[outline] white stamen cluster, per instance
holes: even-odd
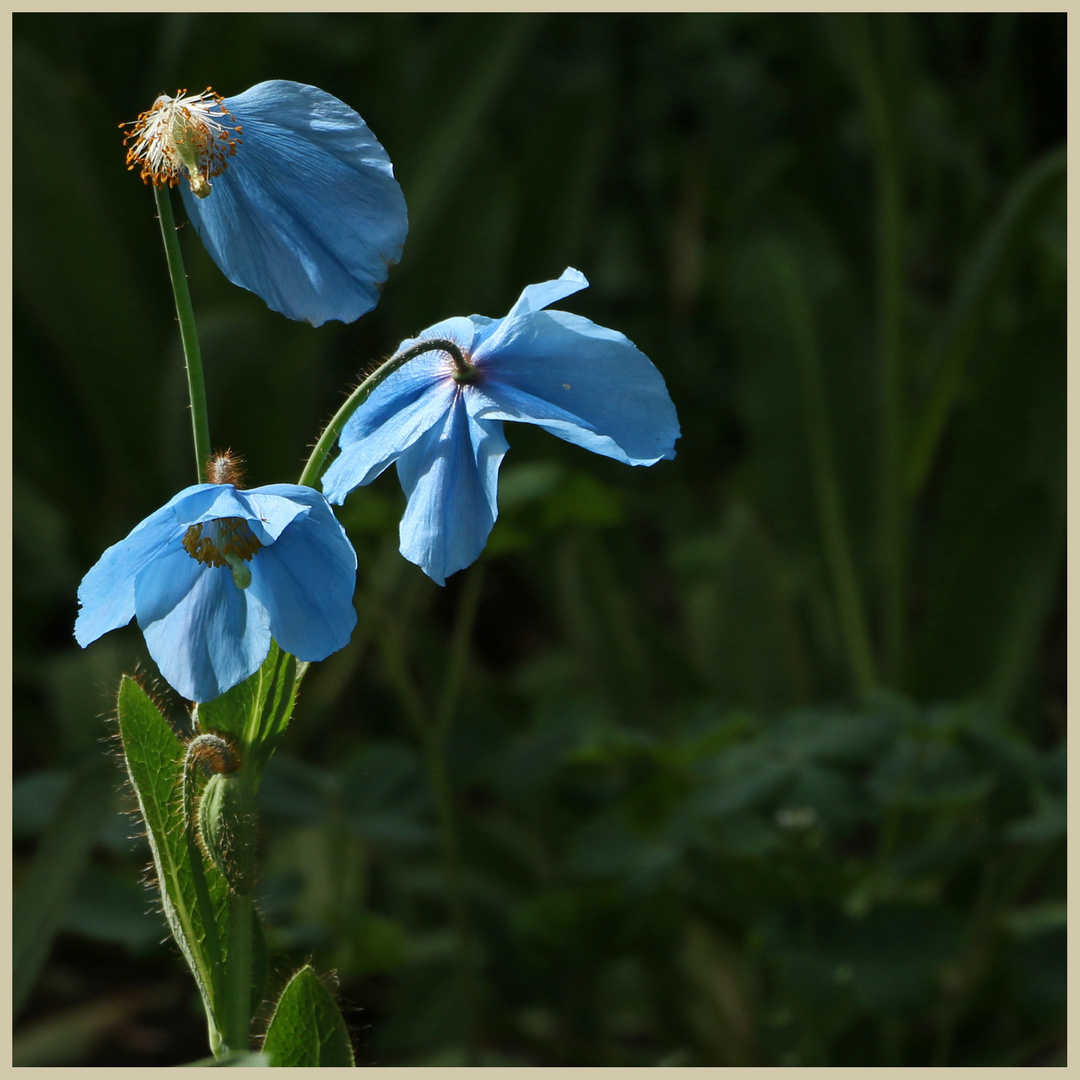
[[[123,141],[128,146],[127,159],[129,171],[139,164],[141,179],[157,186],[175,186],[186,172],[192,191],[199,197],[210,195],[210,179],[221,174],[227,166],[226,158],[235,154],[241,127],[233,123],[228,127],[224,121],[233,121],[220,96],[208,87],[205,92],[185,97],[181,89],[174,98],[161,94],[149,110],[139,115],[138,120],[119,125],[133,128]]]

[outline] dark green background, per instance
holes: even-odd
[[[181,229],[207,370],[212,439],[245,455],[251,485],[296,480],[310,444],[359,374],[407,337],[447,315],[503,315],[523,286],[577,266],[593,286],[562,305],[628,335],[664,373],[683,426],[676,459],[645,471],[595,457],[523,425],[509,425],[498,522],[482,560],[440,590],[395,552],[403,499],[393,472],[352,497],[341,514],[361,557],[354,641],[308,675],[289,737],[264,782],[261,906],[280,982],[306,958],[336,975],[360,1064],[685,1065],[1064,1064],[1065,15],[103,15],[14,16],[15,871],[38,923],[24,957],[33,985],[15,1034],[17,1063],[178,1064],[208,1052],[194,987],[139,879],[148,857],[102,744],[121,671],[155,671],[133,626],[80,651],[72,637],[77,582],[102,551],[194,478],[179,341],[150,191],[125,169],[119,125],[178,87],[233,95],[268,77],[312,82],[356,107],[388,150],[410,207],[411,233],[377,310],[350,326],[293,324],[223,279],[188,226]]]

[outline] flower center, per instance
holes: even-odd
[[[222,97],[208,88],[203,93],[184,97],[185,90],[179,91],[176,97],[160,96],[149,110],[140,114],[136,121],[119,125],[133,127],[124,140],[125,147],[132,143],[127,152],[128,170],[140,165],[140,178],[157,186],[175,186],[185,173],[194,194],[203,199],[211,193],[210,179],[221,174],[227,166],[226,158],[234,155],[241,140],[234,137],[243,129],[234,123],[227,127],[224,121],[234,119],[224,107]]]
[[[227,565],[231,568],[235,584],[241,589],[245,589],[251,584],[251,571],[245,564],[263,547],[243,518],[229,517],[196,524],[189,527],[182,540],[183,547],[193,559],[208,566],[220,567]]]

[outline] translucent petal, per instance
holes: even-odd
[[[307,500],[311,512],[284,531],[275,543],[259,551],[249,563],[253,579],[248,591],[260,601],[269,614],[270,631],[281,647],[303,661],[319,661],[347,644],[357,619],[352,600],[355,584],[357,561],[352,545],[321,494],[313,490],[277,484],[284,494],[290,488],[290,498]]]
[[[478,328],[492,323],[494,320],[481,316],[474,315],[469,317],[456,316],[441,321],[426,329],[417,337],[404,340],[397,348],[395,355],[423,341],[440,338],[448,339],[456,344],[465,352],[470,352],[475,344]],[[415,362],[410,360],[408,367]]]
[[[469,416],[463,395],[458,397],[442,424],[433,428],[397,460],[398,473],[408,501],[400,526],[400,554],[421,567],[437,584],[444,585],[446,577],[471,564],[481,553],[497,516],[497,480],[499,468],[508,448],[501,425]]]
[[[135,615],[135,578],[142,567],[170,542],[178,544],[184,530],[177,523],[176,508],[191,499],[205,501],[215,486],[207,483],[186,488],[136,526],[126,538],[109,547],[83,578],[78,591],[80,609],[75,626],[75,638],[84,647],[105,633],[127,624]]]
[[[135,586],[136,609],[147,647],[166,681],[184,697],[197,702],[210,701],[255,672],[269,652],[270,636],[268,613],[249,590],[237,589],[229,567],[207,567],[193,560],[182,547],[167,551],[145,565],[137,576]]]
[[[535,423],[559,437],[597,453],[634,465],[648,465],[675,455],[674,444],[680,433],[677,415],[660,372],[624,335],[567,312],[544,311],[505,321],[478,350],[475,358],[482,371],[481,388],[499,405],[495,408],[476,408],[476,415],[484,418]]]
[[[224,103],[242,130],[237,151],[204,200],[195,196],[183,182],[180,186],[187,212],[214,261],[232,282],[258,294],[273,310],[317,326],[328,320],[353,321],[375,306],[391,265],[399,260],[408,227],[406,205],[386,152],[357,113],[338,99],[312,86],[275,79],[257,85]]]
[[[265,486],[245,491],[235,492],[236,501],[243,512],[234,514],[218,514],[214,516],[239,516],[247,519],[254,533],[263,545],[273,544],[288,528],[309,515],[310,508],[303,493],[311,490],[288,484]],[[214,510],[218,510],[223,504],[216,504]]]
[[[350,491],[373,480],[429,430],[439,425],[457,396],[458,386],[446,372],[448,362],[434,354],[425,354],[408,363],[386,379],[351,417],[339,439],[340,453],[327,470],[321,481],[323,493],[333,503],[342,503]]]
[[[539,311],[564,298],[588,287],[589,283],[583,274],[575,269],[568,267],[558,279],[526,286],[506,317],[508,319],[531,312]]]

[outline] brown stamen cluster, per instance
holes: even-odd
[[[228,565],[227,556],[232,555],[248,562],[262,546],[245,519],[230,517],[192,525],[187,530],[181,543],[189,555],[197,561],[209,566],[220,567]]]

